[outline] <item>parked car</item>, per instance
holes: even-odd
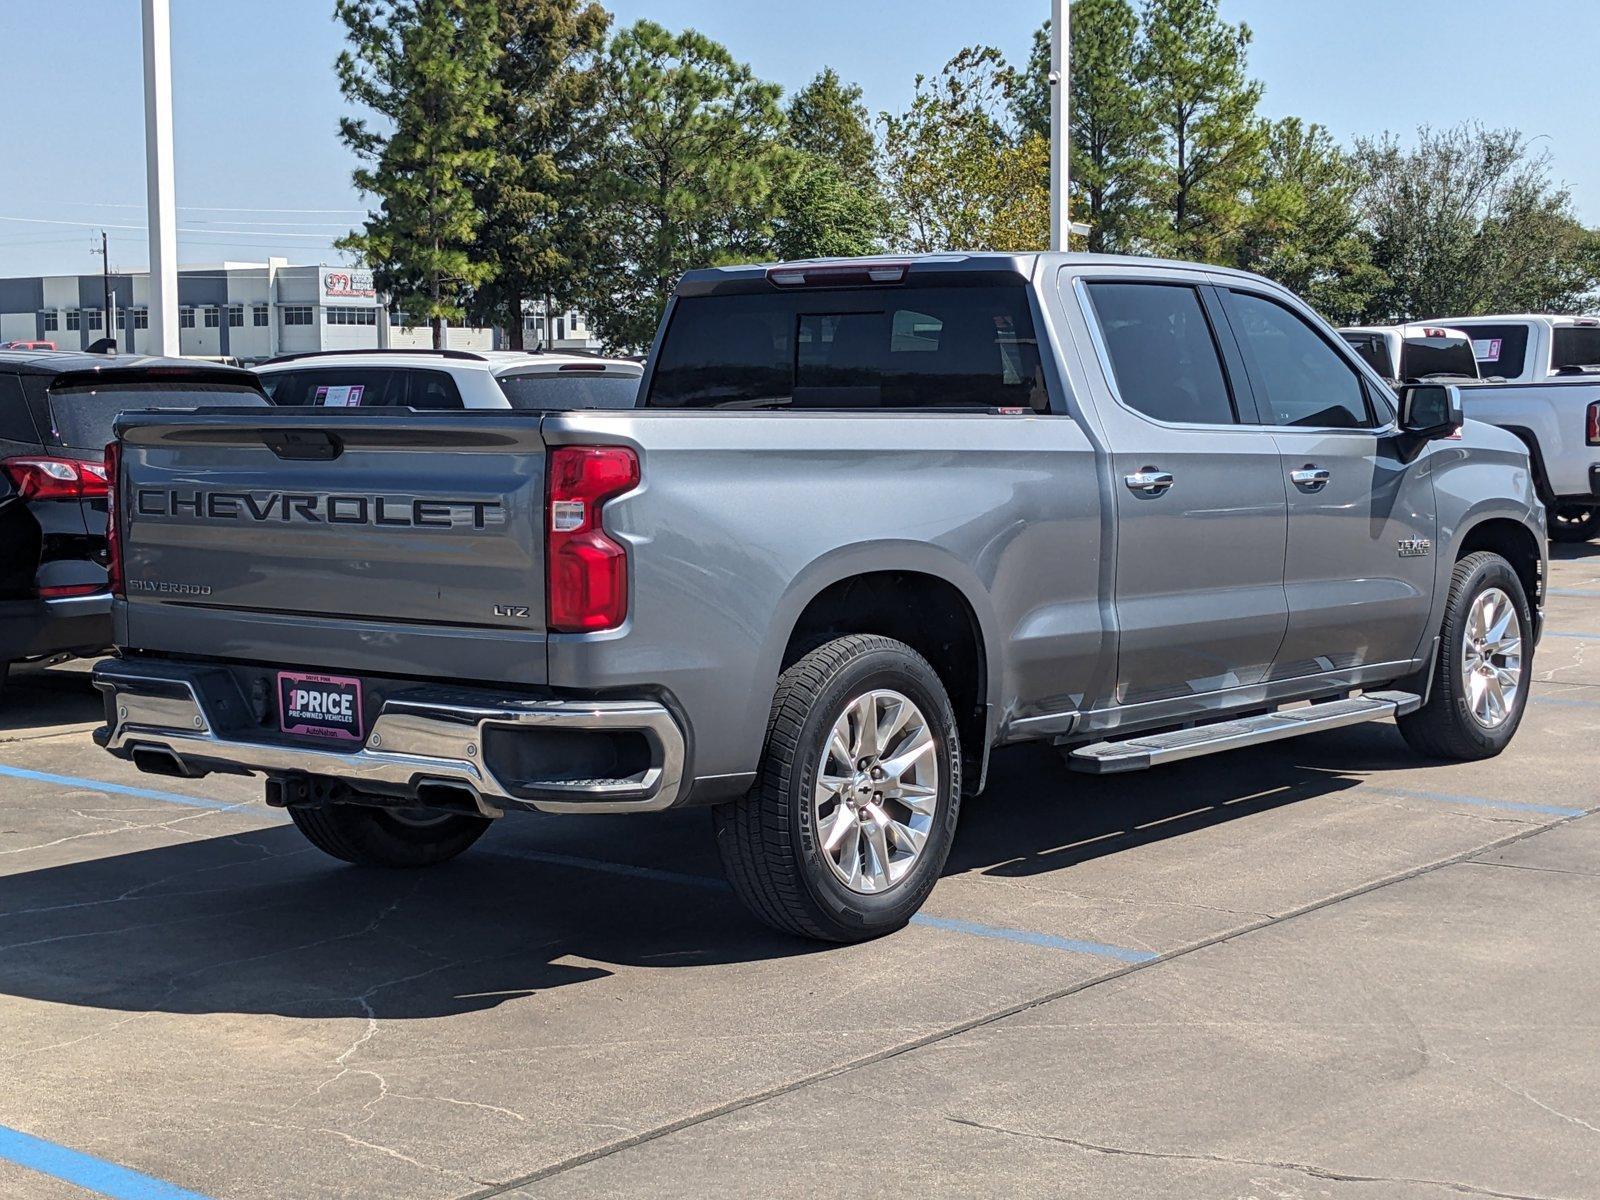
[[[67,352],[46,353],[0,351],[0,691],[13,662],[100,653],[112,644],[106,527],[108,481],[103,457],[117,415],[123,408],[233,404],[266,405],[257,383],[246,372],[199,367],[177,360],[129,357],[107,362],[103,357]]]
[[[1483,384],[1464,391],[1467,416],[1508,429],[1526,444],[1532,459],[1537,487],[1550,515],[1549,534],[1557,542],[1584,542],[1600,536],[1600,317],[1531,315],[1440,318],[1439,324],[1461,329],[1471,338]]]
[[[56,342],[43,340],[19,340],[0,343],[0,350],[33,351],[53,351],[57,350]]]
[[[633,407],[643,369],[635,362],[567,353],[394,349],[386,350],[332,351],[278,357],[255,368],[275,405],[302,407],[403,407],[432,410],[490,409],[547,410]]]
[[[128,414],[120,422],[116,525],[125,572],[115,609],[120,660],[96,669],[107,707],[100,744],[151,773],[256,772],[314,846],[351,863],[417,867],[461,854],[507,809],[613,814],[708,804],[730,881],[755,914],[782,930],[837,942],[869,938],[904,924],[939,878],[964,797],[981,790],[992,746],[1030,740],[1055,744],[1084,772],[1118,772],[1388,717],[1431,758],[1482,759],[1505,748],[1522,718],[1541,619],[1545,519],[1521,442],[1462,416],[1456,387],[1414,384],[1396,395],[1311,309],[1265,278],[1205,266],[1095,256],[960,254],[691,271],[681,279],[645,373],[640,410],[509,415],[361,411]]]
[[[1411,324],[1405,325],[1345,327],[1339,330],[1340,335],[1368,365],[1391,384],[1429,381],[1470,382],[1480,378],[1471,338],[1464,331],[1440,326]]]

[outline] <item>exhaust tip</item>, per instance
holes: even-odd
[[[164,748],[141,746],[131,749],[131,759],[136,768],[142,772],[162,776],[187,779],[200,777],[200,773],[195,772],[186,767],[172,750]]]

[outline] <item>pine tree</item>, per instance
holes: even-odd
[[[436,348],[444,346],[447,321],[465,316],[464,297],[492,274],[492,266],[475,258],[473,248],[482,220],[466,180],[487,175],[495,166],[495,154],[484,142],[494,127],[495,67],[499,56],[497,6],[494,0],[336,0],[335,15],[346,27],[351,47],[341,53],[335,65],[343,96],[383,118],[375,128],[365,117],[342,117],[339,135],[363,164],[352,175],[357,187],[380,202],[360,230],[340,240],[339,247],[359,253],[374,270],[379,289],[389,293],[405,312],[431,321]]]
[[[859,86],[845,84],[831,67],[825,69],[791,98],[785,110],[788,142],[797,149],[829,160],[837,166],[844,177],[866,180],[872,176],[875,153],[875,143],[868,112],[862,101],[863,92]]]
[[[778,212],[775,218],[773,256],[780,259],[863,256],[880,251],[894,230],[876,171],[876,144],[859,86],[845,84],[831,67],[825,69],[791,98],[785,108],[785,142],[794,152],[785,177],[777,189]]]
[[[471,179],[473,199],[484,219],[474,253],[493,268],[493,275],[473,292],[468,309],[477,320],[505,328],[511,348],[523,348],[523,303],[533,298],[545,303],[547,315],[552,302],[567,301],[575,291],[589,251],[590,224],[584,211],[581,178],[599,82],[594,63],[604,44],[610,14],[591,0],[498,0],[502,47],[494,74],[497,90],[490,107],[494,123],[484,145],[494,152],[494,169]]]
[[[1087,248],[1094,252],[1128,252],[1146,239],[1150,224],[1148,197],[1152,184],[1152,164],[1160,145],[1155,116],[1139,80],[1141,49],[1138,19],[1127,0],[1077,0],[1072,9],[1072,69],[1069,93],[1074,217],[1090,226]]]
[[[1161,142],[1151,193],[1161,219],[1148,233],[1153,248],[1183,258],[1218,262],[1244,220],[1248,184],[1258,171],[1266,133],[1256,114],[1263,88],[1246,76],[1246,49],[1252,37],[1246,25],[1230,26],[1218,15],[1217,0],[1145,0],[1139,77]]]
[[[675,35],[654,22],[641,21],[615,35],[602,66],[598,122],[601,137],[591,181],[591,216],[597,231],[597,249],[583,303],[592,323],[610,347],[647,346],[682,271],[721,262],[763,257],[772,250],[777,189],[790,167],[791,151],[781,143],[783,123],[778,87],[758,80],[722,46],[692,30]]]

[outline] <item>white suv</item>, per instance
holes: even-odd
[[[633,361],[554,352],[430,350],[391,349],[319,352],[278,357],[255,368],[266,394],[276,406],[401,407],[434,410],[491,409],[556,410],[633,408],[643,368]]]

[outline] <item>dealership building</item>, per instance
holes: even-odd
[[[179,347],[181,355],[252,360],[290,353],[381,347],[431,347],[433,331],[425,325],[412,325],[380,303],[371,270],[341,266],[289,265],[286,259],[271,258],[264,262],[232,262],[181,268],[178,274]],[[45,339],[64,349],[86,349],[104,337],[115,337],[120,352],[149,353],[149,273],[0,278],[0,342]],[[598,345],[576,312],[556,313],[547,338],[544,314],[536,305],[524,317],[525,344],[564,349],[598,349]],[[489,350],[501,344],[497,330],[451,325],[447,341],[452,349]]]

